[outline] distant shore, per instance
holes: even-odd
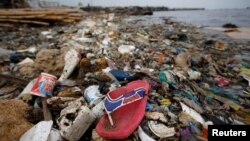
[[[87,6],[85,7],[81,7],[82,10],[90,12],[91,11],[103,11],[113,13],[118,13],[130,15],[153,15],[153,12],[158,11],[173,11],[196,10],[205,10],[205,8],[177,8],[159,7],[142,7],[138,6],[122,7],[109,7],[91,6]]]

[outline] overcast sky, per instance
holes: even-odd
[[[82,1],[83,5],[87,5],[88,2],[90,5],[107,6],[131,6],[135,5],[144,6],[165,6],[173,8],[174,7],[203,7],[209,9],[228,8],[243,8],[250,7],[250,0],[48,0],[51,1],[56,1],[62,3],[60,4],[77,5],[80,1],[81,3]]]

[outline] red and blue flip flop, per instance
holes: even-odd
[[[105,107],[106,112],[101,119],[97,125],[96,128],[97,133],[102,137],[108,139],[124,139],[126,138],[133,133],[140,123],[143,118],[145,113],[146,105],[149,89],[150,87],[148,81],[138,80],[129,83],[124,87],[118,88],[108,93],[105,99],[104,105]]]

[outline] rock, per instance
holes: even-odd
[[[221,27],[226,28],[237,28],[239,27],[234,24],[230,23],[227,23],[225,24]]]
[[[143,15],[153,15],[153,11],[146,11],[141,14]]]

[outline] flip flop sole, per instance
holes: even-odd
[[[111,139],[124,139],[126,138],[137,128],[145,114],[145,110],[147,99],[147,95],[149,90],[149,86],[148,82],[140,80],[136,81],[134,81],[129,83],[126,87],[126,91],[129,91],[142,87],[145,89],[145,95],[142,99],[129,104],[122,107],[118,109],[111,113],[112,118],[115,126],[111,126],[110,122],[106,113],[101,119],[97,125],[96,130],[98,134],[104,138]],[[110,95],[117,95],[114,97],[120,97],[118,96],[125,94],[123,93],[116,93],[120,90],[114,90],[115,93],[111,92]],[[119,92],[125,91],[123,90]],[[120,89],[124,89],[124,86],[123,88]]]

